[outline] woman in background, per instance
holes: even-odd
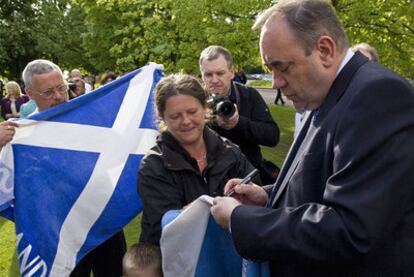
[[[11,81],[9,81],[6,86],[6,96],[2,99],[0,103],[1,107],[1,116],[6,120],[7,120],[11,118],[19,118],[20,115],[19,110],[20,112],[20,107],[21,105],[29,100],[28,96],[24,95],[21,93],[21,89],[17,82]]]
[[[141,222],[141,234],[140,241],[158,245],[161,234],[161,219],[165,212],[172,210],[181,209],[203,194],[214,196],[223,195],[223,190],[227,181],[232,178],[243,178],[254,169],[237,146],[219,135],[206,126],[208,94],[196,78],[188,75],[177,74],[164,77],[157,86],[155,100],[158,115],[161,119],[160,132],[155,145],[147,154],[141,164],[138,182],[138,189],[143,205],[143,214]],[[260,181],[258,177],[254,180]]]

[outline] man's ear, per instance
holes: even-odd
[[[229,71],[232,75],[232,79],[234,79],[235,76],[235,72],[233,66]]]
[[[318,40],[317,45],[317,49],[319,52],[319,57],[323,66],[327,68],[331,67],[333,65],[335,58],[337,54],[337,49],[335,41],[329,36],[321,36]]]
[[[25,90],[26,95],[30,97],[32,100],[33,98],[32,99],[33,91],[29,88],[26,87]]]

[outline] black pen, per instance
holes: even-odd
[[[239,185],[242,184],[248,184],[251,180],[259,171],[256,169],[255,169],[251,172],[244,178],[235,186],[233,188],[226,192],[224,196],[232,196],[234,194],[235,190],[234,188]]]

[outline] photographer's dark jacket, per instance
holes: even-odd
[[[235,128],[230,130],[226,130],[218,126],[213,123],[211,127],[221,135],[229,139],[240,147],[242,152],[244,153],[253,166],[261,170],[260,166],[263,160],[259,145],[267,146],[271,147],[276,146],[279,141],[279,129],[272,117],[265,102],[257,90],[238,83],[232,83],[231,90],[229,97],[232,102],[237,104],[239,115],[239,121]]]
[[[156,145],[147,154],[141,164],[138,182],[138,189],[143,205],[142,227],[140,241],[158,245],[161,233],[161,219],[164,213],[169,210],[180,209],[204,194],[215,196],[222,195],[225,184],[229,179],[238,177],[243,179],[253,168],[237,146],[206,127],[203,134],[207,149],[207,156],[208,164],[202,175],[199,171],[197,161],[186,152],[169,132],[163,132],[157,139]],[[255,178],[254,182],[260,184],[260,178]]]

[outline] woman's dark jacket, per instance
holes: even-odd
[[[203,134],[207,149],[207,156],[208,164],[202,175],[200,172],[196,161],[183,149],[169,132],[162,133],[157,139],[156,145],[149,151],[142,161],[138,181],[138,189],[143,205],[143,214],[141,222],[141,242],[147,242],[158,245],[161,234],[161,219],[164,213],[168,211],[181,208],[204,194],[215,196],[223,195],[223,190],[227,181],[232,178],[242,178],[254,169],[237,146],[206,127]],[[255,183],[261,182],[256,178]]]

